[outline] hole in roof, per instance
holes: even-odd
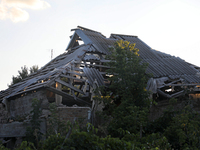
[[[85,43],[81,40],[78,40],[79,45],[81,45]]]

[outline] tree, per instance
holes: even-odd
[[[145,90],[146,84],[148,80],[148,76],[145,72],[148,64],[143,63],[139,57],[138,50],[135,46],[136,44],[131,43],[127,41],[120,40],[115,43],[113,48],[111,48],[111,54],[107,57],[110,61],[107,65],[111,68],[107,71],[110,76],[109,81],[110,79],[111,85],[107,88],[102,91],[102,92],[106,98],[102,99],[105,105],[105,112],[112,116],[112,120],[108,126],[109,134],[115,137],[119,136],[119,129],[125,130],[131,132],[129,133],[141,134],[142,128],[146,124],[149,107],[150,103],[148,91]]]
[[[38,67],[39,66],[35,65],[29,68],[31,69],[28,71],[28,66],[27,68],[25,64],[22,68],[21,66],[21,70],[18,70],[19,75],[15,76],[17,77],[13,76],[12,79],[12,81],[10,85],[7,86],[11,87],[10,86],[15,84],[21,81],[27,77],[28,75],[38,71]]]
[[[39,141],[40,141],[42,137],[42,133],[40,131],[40,127],[41,121],[40,117],[42,113],[41,106],[41,101],[37,100],[39,99],[34,98],[32,101],[32,106],[31,104],[32,110],[30,113],[31,118],[30,120],[31,126],[27,127],[26,135],[26,139],[27,141],[32,143],[36,145],[35,146],[39,147]]]
[[[64,121],[60,119],[58,112],[57,105],[54,103],[50,103],[49,105],[49,109],[51,113],[51,114],[50,118],[49,116],[47,120],[48,124],[47,136],[51,135],[55,135],[59,134],[63,136],[64,135],[66,134],[68,126]]]
[[[11,85],[15,84],[19,82],[23,79],[27,77],[28,75],[28,68],[25,66],[20,68],[22,69],[20,70],[18,70],[19,75],[15,76],[17,77],[13,76],[12,79]]]
[[[39,67],[37,65],[33,65],[35,66],[30,67],[29,72],[30,70],[30,74],[31,74],[38,71]]]
[[[185,105],[183,105],[178,111],[174,111],[177,112],[173,114],[176,114],[172,117],[170,122],[168,123],[169,125],[165,128],[164,133],[164,134],[168,139],[174,149],[200,149],[200,117],[198,113],[194,110],[192,106],[193,106],[192,102],[189,100],[185,102],[190,102]]]

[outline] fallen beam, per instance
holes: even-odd
[[[72,85],[69,84],[59,79],[54,80],[59,83],[72,89],[73,90],[82,94],[84,94],[84,92],[78,89]]]
[[[91,104],[77,97],[76,96],[76,100],[75,100],[73,96],[68,94],[65,92],[58,90],[55,88],[51,87],[47,87],[46,89],[55,93],[62,96],[71,100],[73,100],[86,104],[90,106],[91,106]]]

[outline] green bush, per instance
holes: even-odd
[[[53,150],[62,145],[65,139],[65,137],[60,135],[61,134],[56,134],[58,135],[52,135],[47,138],[42,144],[42,149],[47,150]]]

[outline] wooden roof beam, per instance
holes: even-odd
[[[88,105],[91,107],[91,104],[77,97],[76,96],[76,100],[75,100],[73,96],[70,95],[65,92],[55,89],[57,88],[51,87],[47,87],[47,90],[51,91],[57,94],[67,98],[71,100],[74,100]]]
[[[54,80],[59,83],[72,89],[73,90],[82,94],[84,94],[84,92],[78,89],[72,85],[69,84],[59,79]]]

